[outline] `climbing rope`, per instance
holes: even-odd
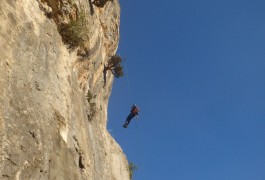
[[[126,62],[126,58],[124,61],[125,70],[125,74],[127,82],[127,86],[129,94],[129,101],[132,105],[133,104],[132,99],[132,94],[129,78],[129,77],[128,73],[129,75]]]
[[[138,128],[138,123],[136,121],[139,119],[136,119],[135,122],[136,128],[136,130],[137,134],[136,132],[137,149],[140,161],[139,163],[138,170],[143,172],[144,167],[143,158],[143,148],[141,138],[141,134],[142,134],[139,127]],[[127,85],[129,96],[129,102],[132,104],[134,104],[132,90],[131,91],[131,86],[130,82],[128,69],[127,66],[126,60],[124,60],[125,74],[126,79],[127,81]]]
[[[137,136],[138,152],[140,161],[139,164],[138,170],[143,172],[144,170],[144,163],[143,150],[143,146],[141,138],[142,133],[141,132],[140,128],[139,128],[137,123],[134,124],[136,124],[137,134],[136,132]]]

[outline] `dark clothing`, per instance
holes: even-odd
[[[124,128],[128,128],[127,127],[132,119],[136,116],[138,115],[139,109],[135,106],[134,105],[131,109],[130,113],[127,117],[124,125],[123,126]]]
[[[132,113],[130,113],[127,117],[125,124],[129,125],[130,122],[136,115]]]

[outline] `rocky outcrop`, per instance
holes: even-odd
[[[32,0],[2,0],[0,6],[0,93],[0,179],[57,179],[124,180],[129,179],[128,162],[120,147],[110,135],[106,129],[107,119],[107,107],[112,85],[113,78],[112,74],[107,74],[107,82],[104,87],[103,69],[104,65],[111,55],[115,54],[118,45],[119,35],[119,23],[120,9],[118,0],[109,1],[102,7],[94,6],[90,1],[76,0],[44,0],[40,1]],[[81,46],[70,47],[64,40],[60,34],[60,28],[78,17],[82,12],[85,16],[87,31]]]

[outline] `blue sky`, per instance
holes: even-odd
[[[178,0],[165,1],[151,0],[121,0],[121,14],[120,41],[118,53],[126,59],[125,69],[126,77],[115,80],[109,104],[108,119],[108,128],[116,140],[121,146],[129,160],[137,165],[139,170],[135,172],[134,180],[265,180],[265,17],[265,0]],[[122,126],[133,102],[140,106],[141,111],[139,119],[132,121],[128,129],[123,129]]]

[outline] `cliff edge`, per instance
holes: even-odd
[[[130,180],[127,160],[120,147],[110,135],[106,129],[108,100],[111,92],[113,76],[110,72],[106,73],[106,83],[104,83],[103,69],[108,60],[116,51],[119,39],[120,8],[118,0],[107,1],[103,7],[95,6],[90,0],[2,0],[0,7],[0,114],[0,179],[41,179],[58,179],[115,180]],[[81,28],[72,29],[78,27],[73,22],[82,22]],[[78,33],[72,37],[69,33]]]

